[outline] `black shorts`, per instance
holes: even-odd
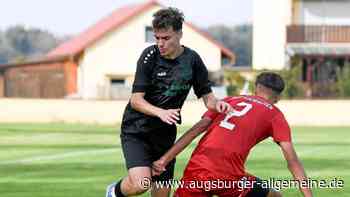
[[[253,183],[253,187],[252,188],[246,196],[247,197],[267,197],[270,190],[270,188],[268,188],[262,187],[263,183],[262,185],[262,180],[257,177],[256,178],[256,182]]]
[[[170,126],[160,127],[155,130],[151,130],[146,133],[129,133],[124,130],[121,134],[121,143],[126,165],[128,169],[135,167],[144,167],[142,166],[152,167],[152,163],[157,160],[168,150],[169,150],[174,143],[176,139],[176,127],[169,125]],[[166,166],[166,171],[159,176],[151,177],[156,181],[160,181],[172,179],[174,174],[175,163],[175,159]]]

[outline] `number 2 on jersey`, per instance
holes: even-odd
[[[233,110],[235,111],[232,112],[230,112],[225,116],[224,120],[221,121],[219,126],[227,129],[232,130],[235,128],[235,124],[228,122],[229,119],[233,117],[239,117],[243,116],[249,111],[252,109],[252,104],[247,103],[243,102],[242,102],[235,104],[238,106],[240,106],[245,107],[240,111]]]

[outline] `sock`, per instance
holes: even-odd
[[[115,193],[116,197],[126,197],[121,191],[121,184],[122,180],[121,180],[116,184],[115,189]]]

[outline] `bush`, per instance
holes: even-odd
[[[283,91],[282,96],[284,98],[304,98],[305,96],[304,89],[300,77],[301,79],[301,66],[294,66],[293,68],[289,69],[282,70],[280,73],[283,78],[285,82],[285,90]]]
[[[342,71],[338,73],[338,78],[336,86],[337,86],[337,91],[339,96],[342,97],[350,97],[350,65],[346,65],[342,70]]]
[[[227,94],[230,96],[235,95],[239,95],[240,91],[243,87],[246,80],[245,79],[245,78],[240,75],[239,72],[235,71],[225,71],[224,75],[225,79],[226,80],[228,84],[227,89]]]
[[[237,86],[232,85],[228,85],[227,88],[227,92],[228,96],[230,96],[237,95],[239,92]]]

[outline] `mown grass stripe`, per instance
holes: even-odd
[[[97,155],[115,152],[118,150],[114,149],[105,149],[103,150],[97,150],[81,151],[77,151],[59,154],[48,155],[44,155],[27,158],[18,160],[6,161],[0,161],[0,165],[4,165],[21,163],[26,164],[26,163],[30,163],[38,161],[47,161],[61,159],[65,158],[81,156],[90,155]]]

